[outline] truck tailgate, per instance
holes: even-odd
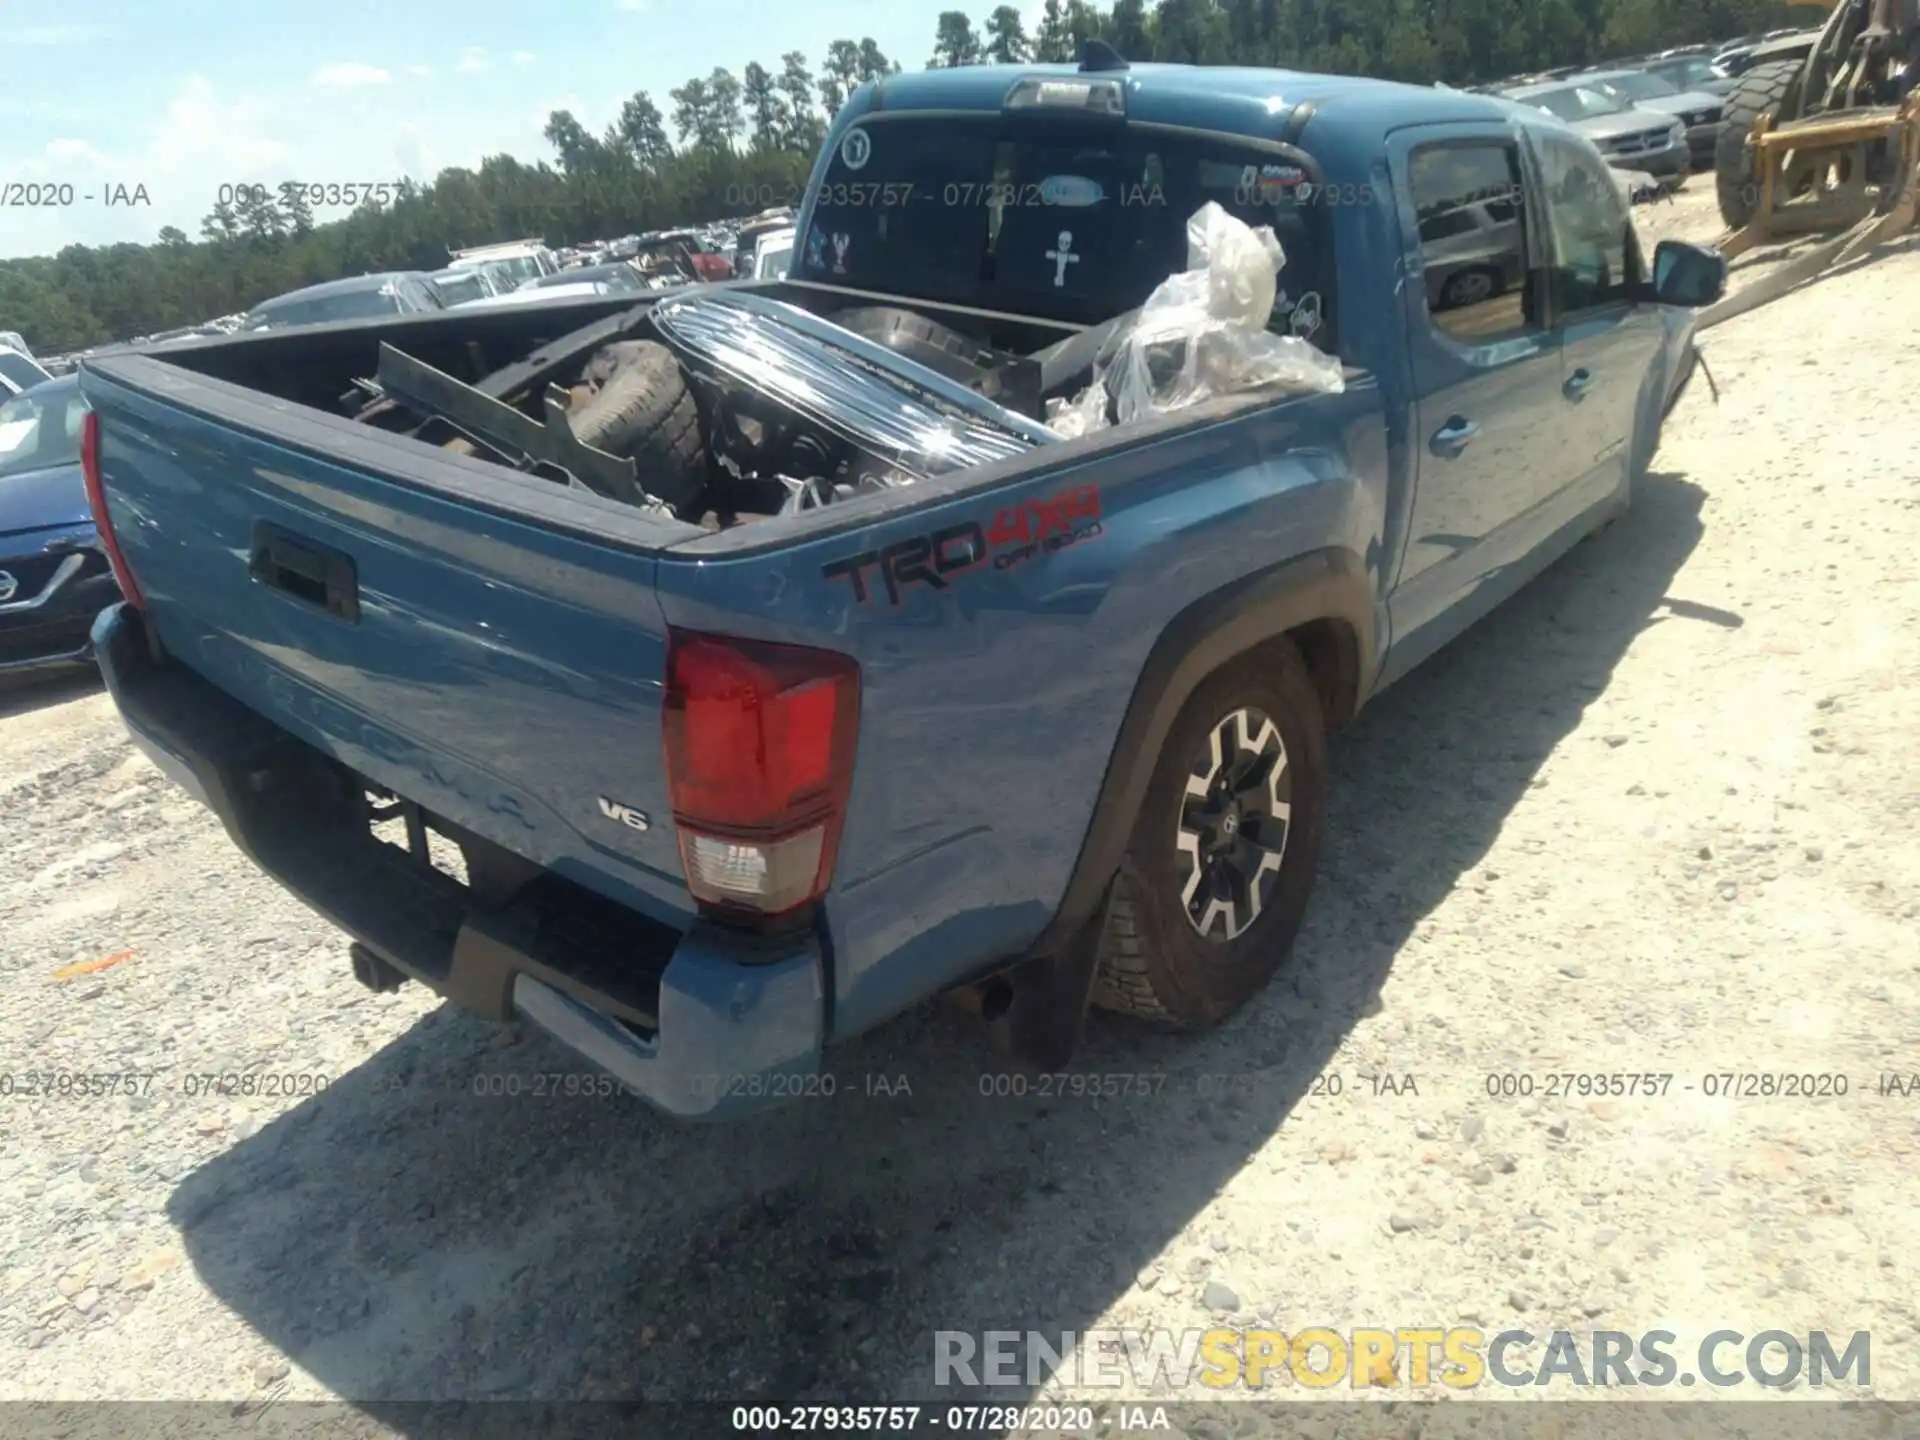
[[[139,358],[87,368],[82,387],[100,418],[102,467],[120,541],[167,654],[263,716],[398,796],[588,888],[677,926],[691,915],[673,832],[659,743],[666,628],[653,587],[655,560],[636,512],[564,491],[520,514],[500,497],[544,485],[214,382],[167,378],[168,367]],[[556,524],[542,510],[583,509]]]

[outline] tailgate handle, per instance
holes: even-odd
[[[360,620],[356,569],[353,559],[345,553],[297,535],[269,522],[259,521],[254,526],[250,573],[256,581],[353,624]]]

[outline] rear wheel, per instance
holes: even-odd
[[[1103,942],[1093,1001],[1105,1008],[1178,1029],[1199,1030],[1217,1025],[1264,986],[1287,956],[1304,915],[1317,864],[1327,784],[1325,723],[1320,698],[1297,651],[1285,642],[1225,668],[1200,686],[1169,730],[1124,860]]]
[[[1716,142],[1715,171],[1718,206],[1728,228],[1737,230],[1749,223],[1757,207],[1757,169],[1754,156],[1747,143],[1756,120],[1762,114],[1771,115],[1775,125],[1794,118],[1797,111],[1796,83],[1805,63],[1800,59],[1787,59],[1757,64],[1740,76],[1723,107],[1723,123]]]

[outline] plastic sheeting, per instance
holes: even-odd
[[[1185,408],[1220,396],[1252,390],[1335,393],[1344,389],[1342,364],[1300,336],[1270,331],[1285,254],[1271,227],[1251,227],[1211,201],[1188,220],[1188,269],[1170,276],[1154,290],[1123,337],[1112,360],[1077,397],[1049,402],[1048,425],[1057,433],[1070,438],[1115,423],[1123,424]]]

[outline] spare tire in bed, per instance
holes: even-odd
[[[707,461],[697,404],[675,359],[665,347],[651,341],[620,345],[620,362],[605,379],[592,399],[571,414],[569,422],[577,439],[602,451],[634,459],[642,494],[620,497],[638,505],[650,494],[677,511],[695,500],[707,481]]]
[[[828,317],[835,324],[956,381],[971,385],[979,380],[981,372],[973,357],[982,347],[959,332],[903,308],[891,306],[863,306],[840,311]]]

